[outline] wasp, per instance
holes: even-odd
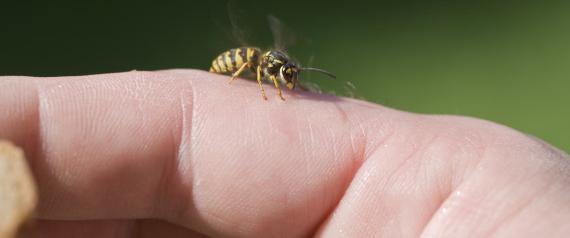
[[[279,96],[281,100],[285,100],[279,85],[283,84],[292,91],[298,83],[299,74],[304,71],[313,71],[321,73],[334,79],[336,76],[329,72],[322,69],[314,68],[308,68],[300,67],[298,63],[286,54],[284,50],[274,49],[263,51],[257,47],[240,47],[228,50],[220,54],[213,60],[209,71],[214,73],[227,74],[232,74],[229,83],[233,82],[238,77],[246,70],[251,70],[256,76],[262,98],[267,101],[267,97],[263,85],[263,79],[267,79],[274,84]]]

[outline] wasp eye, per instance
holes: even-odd
[[[282,73],[285,75],[290,76],[292,73],[292,68],[290,67],[285,66],[281,68]]]

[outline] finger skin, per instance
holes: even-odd
[[[3,90],[0,94],[0,117],[0,137],[11,139],[25,148],[40,189],[39,218],[64,220],[157,218],[166,220],[211,236],[240,236],[253,237],[280,236],[298,237],[314,234],[325,237],[410,236],[527,235],[521,227],[538,221],[532,217],[541,217],[542,222],[532,227],[536,234],[547,231],[555,235],[569,230],[560,222],[569,219],[568,156],[522,134],[495,124],[468,118],[415,115],[353,100],[286,91],[284,103],[278,99],[274,90],[268,90],[269,101],[260,100],[256,85],[242,80],[227,86],[227,78],[199,71],[169,71],[160,73],[140,72],[44,79],[8,76],[0,81]]]
[[[352,107],[375,108],[379,112],[388,110],[361,103],[346,101],[333,97],[290,94],[288,102],[259,100],[257,89],[245,81],[231,85],[224,84],[226,77],[191,70],[185,74],[140,72],[91,76],[42,79],[34,78],[8,78],[3,80],[4,84],[19,85],[24,81],[28,87],[21,91],[34,91],[30,105],[18,115],[4,114],[5,118],[37,118],[32,138],[38,138],[35,147],[28,148],[34,156],[30,161],[38,182],[41,198],[39,217],[43,219],[104,219],[157,217],[185,225],[206,234],[219,235],[281,234],[286,231],[293,236],[312,232],[338,201],[364,156],[366,143],[375,144],[375,138],[364,138],[361,125],[353,125],[358,118],[342,104]],[[26,136],[17,133],[17,121],[3,128],[2,135],[17,142],[26,141]],[[22,107],[19,99],[4,103],[9,107]],[[361,120],[377,120],[364,117]],[[374,125],[382,129],[382,124]],[[379,138],[384,134],[376,133]]]

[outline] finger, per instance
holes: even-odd
[[[46,219],[74,219],[139,218],[155,217],[167,219],[208,234],[219,235],[234,233],[244,235],[289,233],[294,236],[311,233],[335,206],[367,153],[396,127],[400,113],[368,104],[334,97],[287,93],[288,101],[274,100],[260,100],[256,85],[245,81],[232,85],[226,85],[223,77],[197,71],[182,73],[154,73],[136,72],[93,76],[44,79],[30,78],[3,78],[2,83],[24,94],[3,95],[2,107],[11,108],[1,115],[0,135],[23,145],[31,155],[30,162],[38,181],[41,199],[39,217]]]
[[[317,237],[362,237],[366,236],[395,237],[566,237],[570,229],[566,222],[570,217],[570,175],[570,159],[567,155],[521,133],[492,123],[466,118],[441,116],[427,118],[409,135],[404,131],[398,131],[399,136],[393,136],[366,160],[354,177],[351,185],[336,208],[320,228]]]
[[[26,142],[26,137],[16,130],[23,125],[19,121],[37,117],[37,131],[28,129],[31,138],[37,138],[37,149],[30,161],[39,181],[41,194],[40,217],[51,219],[134,218],[154,217],[166,219],[212,236],[271,236],[284,234],[299,236],[311,234],[326,220],[320,231],[326,236],[399,235],[419,235],[425,227],[439,227],[431,224],[454,224],[445,219],[431,221],[431,215],[436,214],[454,189],[462,186],[466,176],[488,178],[483,182],[471,182],[470,199],[484,193],[491,184],[499,184],[494,191],[507,187],[509,178],[534,168],[531,174],[545,174],[545,167],[524,156],[527,150],[506,161],[501,147],[524,148],[520,135],[488,123],[462,118],[442,119],[403,113],[359,102],[332,97],[287,93],[288,101],[272,100],[266,102],[259,99],[256,85],[242,81],[229,87],[221,77],[194,71],[177,71],[162,73],[134,73],[51,79],[24,83],[37,89],[36,108],[13,110],[11,114],[2,114],[12,122],[0,130],[17,141]],[[523,203],[528,196],[518,196],[511,199],[498,199],[507,207]],[[487,148],[489,135],[502,143],[490,152],[481,153],[481,148]],[[476,165],[483,159],[488,162],[483,168],[496,168],[481,173]],[[562,200],[542,199],[543,204],[560,204]],[[458,199],[451,203],[468,206],[470,200]],[[509,161],[517,166],[495,166],[497,162]],[[549,178],[561,177],[564,170],[556,170]],[[540,188],[544,180],[530,185]],[[454,221],[465,221],[456,215]],[[565,197],[559,193],[549,197]]]

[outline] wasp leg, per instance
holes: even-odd
[[[232,84],[231,83],[243,72],[243,70],[249,66],[249,64],[243,64],[239,69],[239,70],[232,74],[232,76],[228,83]]]
[[[285,99],[282,94],[282,92],[280,88],[279,83],[275,76],[273,75],[271,75],[270,78],[274,83],[277,90],[278,90],[278,94],[281,99],[282,100],[284,101]]]
[[[257,69],[257,79],[261,92],[262,96],[264,100],[267,100],[267,98],[264,90],[262,84],[261,70],[261,66],[258,66]]]

